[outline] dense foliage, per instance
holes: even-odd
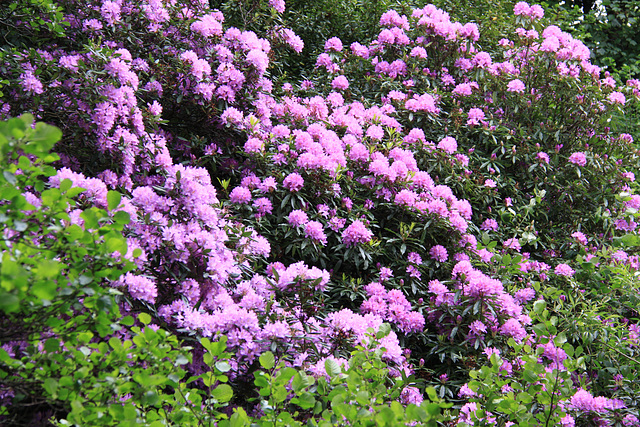
[[[639,367],[638,255],[636,175],[639,160],[633,119],[640,97],[640,81],[631,79],[621,85],[592,64],[585,44],[546,20],[543,7],[521,3],[493,8],[491,16],[460,8],[458,16],[476,20],[462,24],[434,5],[371,3],[374,19],[351,31],[356,3],[325,5],[339,17],[315,30],[302,30],[302,16],[321,16],[309,1],[296,9],[280,0],[210,3],[205,1],[111,0],[78,3],[15,0],[0,18],[14,23],[0,54],[0,142],[2,146],[2,314],[4,329],[0,354],[0,418],[11,424],[108,425],[406,425],[638,425]]]

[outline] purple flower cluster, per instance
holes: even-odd
[[[347,247],[355,245],[361,243],[367,243],[371,241],[373,234],[365,225],[362,221],[358,220],[354,220],[349,226],[343,230],[342,235],[342,241]]]
[[[371,313],[377,315],[393,324],[397,325],[400,330],[405,333],[414,332],[420,332],[424,329],[425,323],[424,317],[419,313],[411,310],[411,305],[401,291],[396,289],[388,291],[378,282],[373,282],[364,287],[369,297],[361,304],[361,311],[364,313]]]

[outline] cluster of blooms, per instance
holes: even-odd
[[[461,319],[451,319],[447,322],[442,321],[442,316],[448,307],[469,306],[479,303],[483,306],[491,306],[492,310],[479,310],[485,314],[483,318],[470,321],[467,339],[472,341],[479,340],[484,340],[484,335],[488,330],[521,341],[527,336],[525,326],[531,324],[531,319],[525,314],[519,301],[531,298],[521,293],[517,299],[505,291],[503,285],[499,280],[493,279],[473,267],[468,260],[457,262],[452,271],[452,280],[454,284],[451,289],[436,279],[429,283],[429,291],[433,294],[431,298],[434,308],[428,315],[427,319],[433,321],[440,318],[439,327],[443,332],[448,332],[454,327],[459,325]],[[455,299],[456,292],[461,292],[461,299]]]
[[[424,317],[419,313],[411,310],[411,305],[402,292],[396,289],[388,291],[379,282],[373,282],[364,287],[369,298],[364,301],[361,306],[361,311],[375,314],[388,321],[398,326],[400,330],[406,333],[413,332],[420,332],[424,329],[425,321]]]

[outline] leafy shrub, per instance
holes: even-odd
[[[142,410],[134,416],[154,423],[158,408],[181,401],[174,385],[194,380],[193,393],[208,402],[206,419],[242,423],[254,416],[268,423],[331,422],[373,409],[373,419],[392,423],[402,416],[400,406],[376,399],[369,404],[352,392],[365,365],[372,366],[370,398],[384,385],[403,384],[399,399],[406,407],[404,416],[422,415],[410,404],[421,392],[407,391],[412,373],[457,405],[450,419],[488,418],[464,404],[494,405],[466,391],[472,386],[499,400],[506,381],[534,396],[541,382],[563,385],[563,402],[577,396],[567,378],[599,402],[620,402],[606,417],[633,417],[635,388],[616,375],[632,375],[638,317],[630,292],[620,290],[637,269],[637,258],[616,252],[634,242],[639,197],[634,194],[637,157],[626,113],[638,100],[638,81],[621,86],[590,62],[586,46],[543,19],[543,8],[518,2],[509,21],[481,31],[476,24],[452,22],[450,15],[430,4],[405,15],[391,9],[382,14],[374,39],[346,44],[337,37],[328,38],[307,81],[282,83],[269,76],[300,43],[284,26],[280,2],[255,2],[257,14],[242,22],[230,9],[229,20],[256,26],[254,31],[230,27],[225,15],[200,2],[172,3],[137,1],[91,2],[79,11],[73,1],[59,2],[70,24],[64,44],[56,40],[35,49],[4,49],[3,79],[9,83],[0,108],[4,116],[30,110],[62,127],[64,137],[55,147],[60,159],[39,188],[56,194],[86,187],[76,202],[60,205],[61,215],[80,228],[96,226],[107,239],[100,249],[129,265],[108,278],[124,315],[143,313],[193,347],[176,382],[151,383],[132,399]],[[158,376],[169,367],[164,358],[185,361],[172,335],[134,330],[123,338],[111,323],[94,345],[129,348],[139,359],[158,357]],[[533,404],[523,395],[491,410],[506,422],[521,415],[537,422],[567,415],[541,394]],[[547,374],[533,366],[539,351],[563,333],[575,353],[587,355]],[[351,359],[355,366],[337,393],[306,384],[290,394],[284,383],[302,372],[320,379]],[[528,369],[504,376],[484,354],[498,348],[509,362],[529,364]],[[589,299],[613,285],[609,298],[622,297],[618,305],[589,304]],[[132,337],[142,335],[168,350],[151,356]],[[394,329],[372,345],[369,329],[379,330],[388,321]],[[109,247],[112,226],[127,243]],[[574,416],[593,422],[590,405]],[[122,373],[122,390],[139,380]],[[363,345],[376,359],[351,354]],[[549,305],[549,317],[535,311],[544,301]],[[612,351],[618,355],[614,366],[603,361]],[[470,375],[483,381],[464,387]]]

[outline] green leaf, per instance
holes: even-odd
[[[128,315],[121,319],[120,322],[123,325],[128,326],[132,326],[134,323],[134,319],[132,316]]]
[[[3,176],[8,183],[14,186],[16,185],[17,181],[15,175],[10,172],[6,170],[3,171]]]
[[[52,338],[50,338],[46,340],[44,347],[45,351],[50,353],[55,352],[60,348],[60,343],[58,339]]]
[[[369,404],[370,402],[370,396],[369,392],[365,390],[360,390],[362,391],[357,392],[356,396],[355,396],[357,403],[361,405],[361,406],[365,406]]]
[[[145,325],[149,324],[151,321],[151,316],[148,314],[143,312],[138,314],[138,321]]]
[[[55,379],[51,378],[46,378],[44,382],[43,386],[46,392],[50,394],[55,400],[57,397],[58,382]]]
[[[376,417],[377,422],[381,424],[382,425],[393,425],[394,421],[396,420],[394,412],[388,407],[384,407],[378,414]]]
[[[120,204],[122,196],[120,192],[114,191],[110,190],[112,191],[108,191],[107,195],[108,207],[109,210],[113,210],[117,208]]]
[[[327,373],[330,377],[334,377],[341,373],[342,371],[340,366],[338,362],[332,359],[326,359],[325,362],[325,369]]]
[[[269,351],[268,351],[264,353],[259,357],[259,359],[260,365],[265,369],[269,370],[273,368],[275,365],[275,358],[273,353]]]
[[[17,296],[13,294],[6,292],[0,292],[0,310],[1,310],[7,313],[16,312],[19,308],[21,299]]]
[[[73,185],[73,183],[70,179],[66,178],[60,182],[59,187],[60,191],[64,193],[68,191]]]
[[[531,370],[527,369],[525,369],[522,374],[522,378],[526,381],[530,383],[532,383],[536,382],[540,380],[540,377],[536,373]]]
[[[557,347],[561,347],[567,340],[566,334],[564,332],[560,332],[554,339],[554,343]]]
[[[40,278],[53,278],[58,276],[62,268],[62,266],[59,262],[50,260],[42,260],[38,265],[36,275]]]
[[[97,229],[99,226],[98,222],[98,218],[94,210],[93,209],[89,209],[84,211],[80,214],[80,217],[85,221],[84,223],[85,229]],[[44,204],[44,199],[43,202]]]
[[[117,211],[113,216],[113,220],[118,224],[120,224],[125,225],[130,223],[130,214],[124,211]]]
[[[217,368],[220,372],[225,373],[231,370],[231,366],[228,362],[224,361],[217,361],[215,364],[216,370]]]
[[[221,403],[225,403],[230,401],[233,396],[233,391],[231,387],[227,384],[221,384],[211,391],[212,397]]]
[[[381,339],[387,336],[391,331],[391,327],[389,323],[384,323],[380,326],[379,330],[376,335],[376,339],[380,340]]]
[[[280,387],[275,387],[272,391],[272,396],[275,401],[279,403],[282,402],[288,398],[289,392],[285,387],[286,386],[278,386]]]
[[[160,400],[158,394],[155,392],[150,390],[145,393],[142,397],[142,404],[146,406],[156,406]]]
[[[315,406],[316,400],[312,394],[308,392],[304,392],[299,396],[291,400],[292,403],[297,405],[306,410],[307,409],[313,408]]]

